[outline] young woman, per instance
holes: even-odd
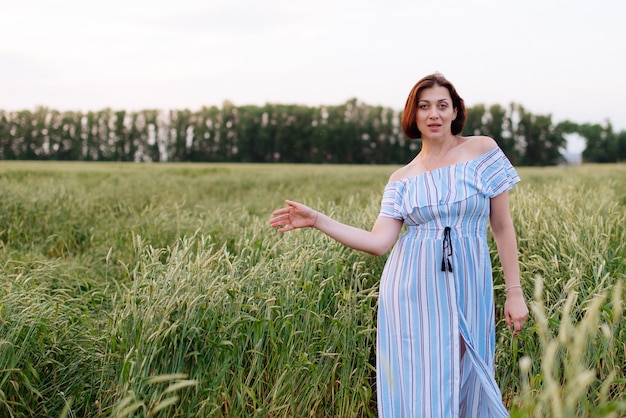
[[[371,232],[343,224],[302,204],[288,200],[285,207],[274,211],[269,224],[281,233],[304,227],[313,227],[349,247],[381,256],[392,248],[381,277],[377,331],[377,391],[379,417],[507,417],[508,413],[502,402],[500,391],[494,377],[495,325],[491,263],[486,234],[487,222],[491,226],[504,272],[506,299],[504,310],[506,324],[517,335],[529,317],[520,282],[516,237],[510,214],[508,191],[520,180],[514,168],[493,139],[482,136],[460,137],[466,118],[465,104],[453,85],[437,72],[423,78],[411,89],[401,120],[404,133],[410,139],[422,139],[422,149],[412,161],[392,174],[383,194],[380,213]],[[399,238],[403,224],[408,228]]]

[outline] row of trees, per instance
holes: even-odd
[[[107,109],[87,112],[61,112],[43,107],[15,112],[0,111],[0,158],[5,159],[38,160],[239,162],[376,163],[402,164],[406,162],[419,148],[419,141],[407,141],[400,128],[400,112],[379,106],[374,107],[353,99],[341,105],[313,107],[297,105],[267,104],[263,106],[236,106],[226,101],[221,107],[205,107],[197,111],[183,110],[146,110],[131,112]],[[463,135],[484,134],[494,137],[515,165],[553,165],[563,162],[567,135],[578,134],[585,138],[587,145],[582,158],[589,162],[609,162],[626,160],[626,132],[614,133],[611,125],[587,124],[581,125],[569,122],[554,123],[550,115],[533,115],[520,105],[514,103],[506,107],[477,105],[468,109],[468,119]]]

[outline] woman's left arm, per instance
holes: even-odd
[[[516,236],[510,212],[508,192],[504,192],[490,199],[490,224],[496,243],[504,274],[506,294],[506,300],[504,310],[506,324],[509,329],[513,328],[514,334],[518,334],[521,330],[525,323],[529,312],[525,302],[523,292],[520,283],[520,272]]]

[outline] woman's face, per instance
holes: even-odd
[[[457,110],[453,107],[453,103],[448,89],[438,85],[423,90],[419,96],[417,110],[417,126],[423,137],[430,138],[451,135],[451,127],[452,121],[457,117]]]

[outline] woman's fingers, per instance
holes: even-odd
[[[285,214],[289,215],[290,214],[292,210],[297,210],[299,203],[287,200],[285,201],[287,205],[287,206],[277,209],[272,212],[272,215],[281,215]]]
[[[286,200],[285,202],[288,206],[277,209],[272,212],[273,218],[269,221],[271,226],[275,228],[280,228],[277,232],[285,232],[304,227],[311,226],[314,224],[313,219],[316,212],[304,205],[294,201]]]
[[[513,335],[517,335],[521,332],[525,325],[528,315],[515,315],[508,312],[505,315],[505,319],[506,325],[508,329],[513,331]]]
[[[523,317],[519,317],[512,319],[507,320],[507,325],[509,329],[513,328],[513,334],[516,335],[520,333],[524,327],[526,322],[526,317],[521,316]]]
[[[279,215],[287,213],[288,214],[291,208],[289,207],[284,207],[279,209],[278,209],[272,212],[272,215]]]
[[[513,331],[513,335],[516,335],[520,333],[524,327],[528,318],[529,312],[523,298],[517,297],[507,298],[505,305],[505,321],[508,329]]]
[[[276,216],[269,221],[270,225],[273,227],[277,227],[284,226],[288,224],[289,224],[289,215],[287,214],[282,214],[277,216]]]
[[[292,206],[287,206],[273,211],[272,214],[274,217],[269,220],[270,226],[273,228],[278,228],[277,231],[280,232],[286,232],[290,231],[294,229],[293,225],[291,225],[291,215],[293,210]]]

